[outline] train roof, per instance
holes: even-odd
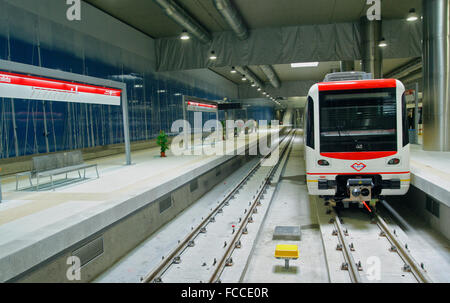
[[[321,91],[344,90],[360,89],[383,88],[393,88],[397,87],[397,79],[374,79],[372,80],[356,80],[342,81],[324,82],[318,83],[318,90]]]

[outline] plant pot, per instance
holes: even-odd
[[[166,157],[165,152],[161,152],[161,157]]]

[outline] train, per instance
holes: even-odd
[[[312,85],[308,93],[304,115],[304,151],[307,187],[310,195],[321,196],[332,205],[358,203],[360,207],[376,207],[376,203],[386,195],[406,195],[410,185],[410,147],[409,143],[405,87],[398,79],[371,79],[371,74],[359,72],[327,74],[323,82]]]

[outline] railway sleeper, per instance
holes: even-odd
[[[360,260],[359,262],[358,260],[358,264],[357,262],[356,264],[358,271],[363,271],[362,265]]]
[[[355,251],[354,245],[352,242],[349,246],[349,247],[351,251]]]
[[[228,257],[230,258],[227,258],[225,265],[226,266],[232,266],[233,265],[233,261],[232,257]]]
[[[405,263],[403,267],[403,271],[407,272],[411,272],[412,271],[411,266]]]

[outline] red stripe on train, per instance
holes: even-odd
[[[318,84],[319,91],[345,90],[356,89],[360,89],[383,88],[396,88],[396,79],[377,79],[375,80],[363,80],[347,81],[325,82]]]
[[[383,174],[406,174],[411,172],[409,171],[405,171],[407,172],[368,172],[362,173],[360,172],[344,173],[306,173],[308,175],[364,175]]]
[[[320,153],[321,156],[331,158],[345,160],[364,160],[377,159],[394,155],[398,152],[396,151],[384,151],[382,152],[336,152]]]

